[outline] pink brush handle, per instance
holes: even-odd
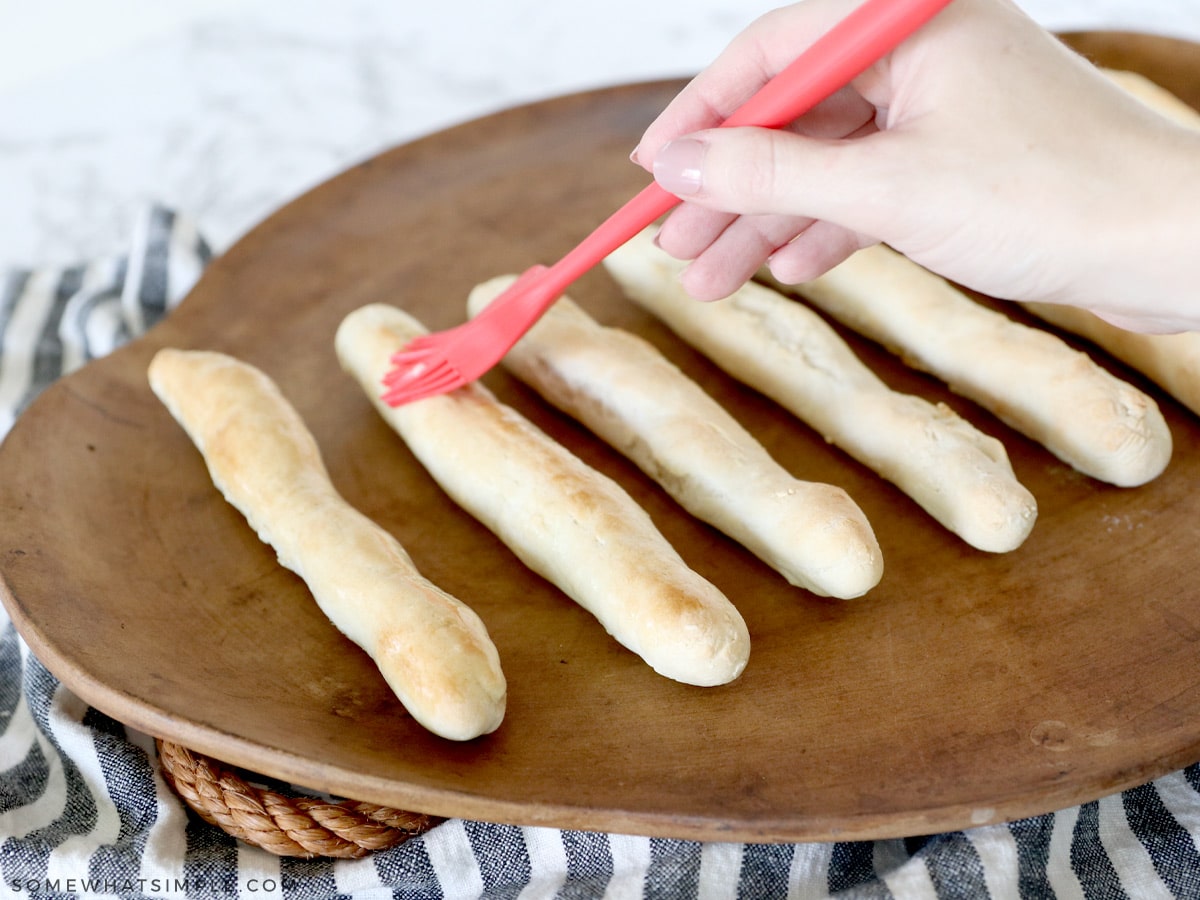
[[[751,126],[777,128],[790,123],[854,79],[907,38],[951,1],[949,0],[867,0],[765,84],[724,122],[721,127]],[[613,214],[545,274],[545,287],[561,293],[575,280],[662,215],[682,201],[653,182]]]

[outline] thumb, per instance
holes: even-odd
[[[665,190],[694,205],[740,215],[783,215],[825,220],[858,232],[875,234],[875,223],[888,220],[888,181],[880,175],[875,160],[886,156],[880,140],[886,133],[847,140],[816,139],[781,130],[742,127],[712,129],[677,138],[664,146],[652,161],[655,181]]]

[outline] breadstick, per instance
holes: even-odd
[[[1146,334],[1129,332],[1108,323],[1086,310],[1054,304],[1024,303],[1024,308],[1059,328],[1081,336],[1148,377],[1194,413],[1200,415],[1200,332],[1169,334]],[[1108,70],[1109,77],[1153,109],[1186,127],[1200,129],[1200,114],[1173,94],[1138,73]]]
[[[814,312],[763,285],[750,282],[724,302],[698,303],[682,290],[677,277],[683,265],[655,247],[649,229],[609,256],[605,265],[631,299],[648,309],[732,376],[761,391],[821,433],[827,439],[901,489],[945,527],[978,549],[1002,553],[1018,548],[1031,531],[1036,517],[1036,500],[1016,478],[1002,443],[978,431],[946,406],[890,390]]]
[[[443,395],[392,408],[380,399],[381,383],[395,351],[426,330],[403,310],[375,303],[350,313],[337,329],[336,350],[343,367],[356,378],[379,412],[451,498],[494,532],[526,564],[595,616],[617,641],[643,658],[659,674],[686,683],[705,686],[727,683],[741,674],[749,654],[749,631],[734,605],[715,587],[690,568],[656,528],[647,513],[616,483],[587,465],[477,383]]]
[[[1171,92],[1141,74],[1130,71],[1111,69],[1104,69],[1104,74],[1116,84],[1151,108],[1182,125],[1194,128],[1200,128],[1200,113]]]
[[[879,245],[860,251],[824,275],[804,284],[776,287],[799,296],[847,326],[888,348],[914,367],[935,374],[957,392],[982,406],[1077,470],[1098,480],[1124,487],[1142,485],[1161,474],[1171,458],[1172,435],[1155,401],[1047,331],[1026,326],[986,307],[888,247]]]
[[[1025,302],[1021,306],[1049,323],[1084,338],[1148,377],[1193,412],[1200,415],[1200,332],[1186,332],[1175,334],[1147,334],[1130,332],[1108,323],[1087,310],[1058,304]]]
[[[882,555],[866,516],[843,489],[832,485],[802,481],[789,474],[737,420],[645,340],[622,329],[602,327],[568,297],[562,297],[506,355],[502,364],[556,407],[574,417],[636,463],[691,514],[732,536],[796,585],[817,594],[846,599],[863,595],[879,582],[883,569]],[[467,309],[475,316],[514,280],[506,275],[480,285],[471,293]]]
[[[396,538],[345,502],[331,483],[314,438],[273,380],[260,370],[221,353],[164,349],[157,353],[148,369],[151,387],[203,455],[214,484],[243,515],[261,539],[275,549],[281,564],[301,577],[330,621],[371,656],[389,685],[417,722],[435,734],[454,740],[468,740],[496,730],[503,718],[506,702],[506,683],[496,650],[482,621],[472,610],[422,577]]]

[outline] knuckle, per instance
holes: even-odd
[[[749,145],[738,150],[730,158],[730,164],[724,167],[726,186],[730,196],[755,207],[744,211],[749,212],[765,211],[762,207],[768,207],[779,191],[780,183],[779,157],[774,139],[754,140]]]

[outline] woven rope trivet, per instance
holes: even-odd
[[[440,823],[443,819],[352,800],[334,801],[303,797],[295,798],[250,784],[232,768],[177,744],[160,740],[156,742],[165,780],[201,818],[240,840],[281,856],[359,858],[400,844]]]

